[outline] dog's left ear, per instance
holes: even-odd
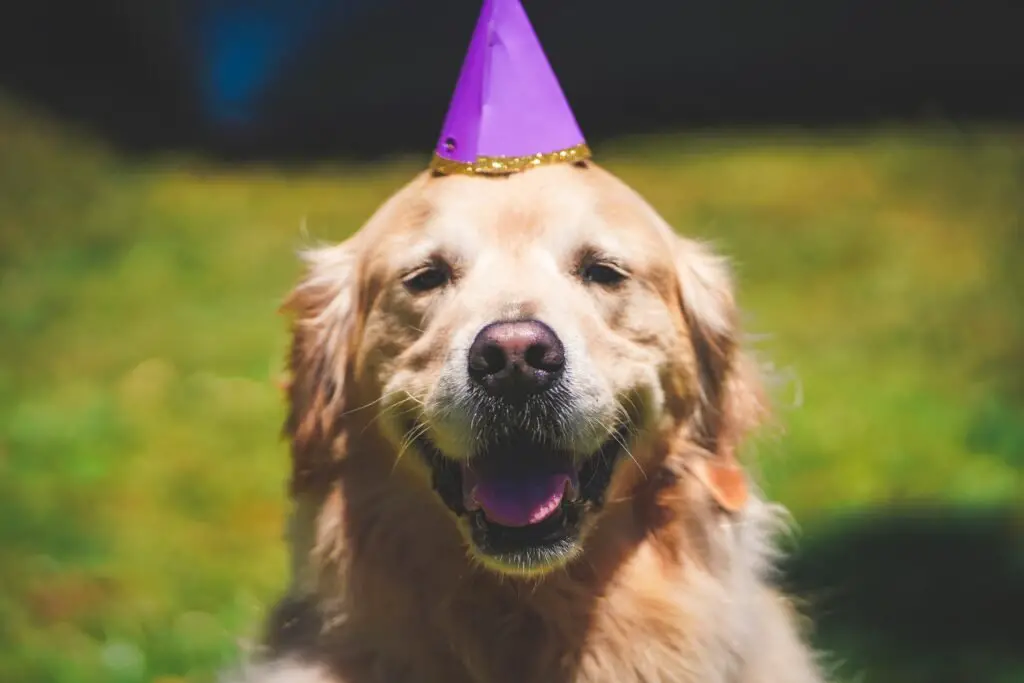
[[[738,460],[737,451],[743,439],[764,417],[764,403],[756,367],[740,348],[738,316],[731,272],[725,260],[700,243],[677,236],[675,260],[682,311],[694,352],[698,383],[698,394],[694,411],[694,438],[706,456],[687,464],[704,483],[719,506],[732,513],[743,508],[749,496],[747,476]]]

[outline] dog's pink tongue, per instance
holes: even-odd
[[[511,479],[506,477],[482,476],[478,478],[475,490],[475,497],[487,518],[497,524],[509,527],[520,527],[538,523],[555,513],[562,501],[566,487],[570,480],[569,475],[561,473],[551,473],[532,477]]]

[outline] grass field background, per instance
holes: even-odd
[[[270,168],[228,167],[193,158],[124,159],[87,137],[6,100],[0,103],[0,640],[0,681],[15,683],[199,683],[236,658],[284,581],[285,448],[279,437],[284,405],[277,386],[287,337],[277,305],[299,272],[294,252],[310,240],[337,240],[357,229],[379,203],[423,166],[426,157],[367,167]],[[784,131],[626,140],[597,149],[603,163],[642,192],[680,231],[713,240],[737,264],[748,327],[761,354],[776,363],[778,423],[749,449],[766,491],[789,507],[800,526],[791,576],[823,621],[816,635],[846,681],[1004,683],[1024,681],[1024,666],[1011,627],[979,633],[1001,614],[1019,622],[1024,571],[1024,130],[976,131],[930,128],[824,134]]]

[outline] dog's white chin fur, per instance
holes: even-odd
[[[267,663],[246,665],[220,676],[217,683],[338,683],[324,667],[304,662],[288,660],[280,660]]]

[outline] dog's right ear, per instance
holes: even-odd
[[[327,484],[333,459],[333,446],[342,435],[341,417],[344,410],[345,378],[353,350],[353,338],[357,322],[357,262],[351,242],[308,251],[302,254],[307,269],[304,278],[285,301],[281,309],[292,316],[292,339],[288,363],[290,376],[287,388],[288,412],[285,430],[291,441],[293,470],[291,483],[293,492]]]
[[[692,464],[718,504],[730,513],[743,509],[749,494],[746,476],[738,460],[737,454],[741,441],[764,419],[766,408],[756,365],[740,350],[738,317],[731,274],[726,261],[700,243],[677,236],[676,241],[677,273],[684,318],[689,329],[697,366],[698,388],[693,437],[708,456]]]

